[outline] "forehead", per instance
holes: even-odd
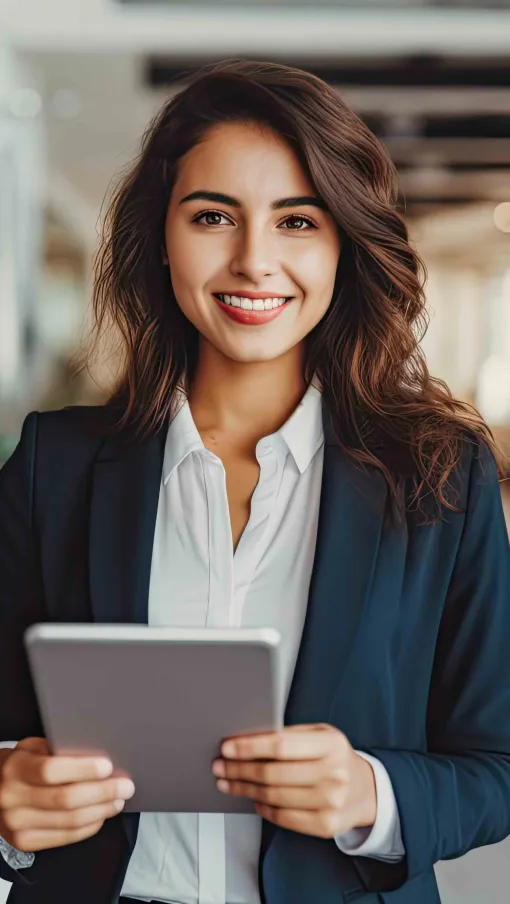
[[[261,198],[269,196],[273,199],[281,195],[312,190],[312,185],[295,152],[283,136],[263,124],[253,123],[223,123],[211,127],[200,142],[191,149],[180,161],[176,186],[184,192],[196,188],[205,188],[219,191],[223,190],[239,196],[253,192]]]

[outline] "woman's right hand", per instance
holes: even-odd
[[[52,755],[45,738],[25,738],[13,749],[0,749],[0,835],[12,846],[23,852],[30,852],[63,846],[91,837],[99,831],[105,820],[119,814],[125,803],[134,793],[134,784],[126,777],[112,777],[112,765],[102,758]]]

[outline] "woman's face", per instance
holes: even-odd
[[[165,233],[166,250],[173,290],[180,308],[205,339],[227,358],[241,362],[265,361],[279,357],[300,344],[330,306],[341,246],[336,225],[314,190],[292,149],[280,135],[258,125],[230,123],[213,126],[202,141],[181,158],[178,175],[167,211]]]

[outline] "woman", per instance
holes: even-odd
[[[504,838],[510,833],[510,581],[509,552],[498,483],[497,454],[491,433],[474,408],[454,399],[445,384],[429,375],[414,331],[424,312],[422,266],[395,206],[396,174],[381,145],[332,88],[308,73],[273,64],[231,60],[207,69],[162,108],[144,136],[141,154],[112,199],[95,273],[94,299],[98,336],[109,321],[121,329],[126,355],[122,381],[107,405],[27,416],[18,448],[0,474],[1,650],[1,738],[21,742],[3,755],[0,785],[2,876],[14,882],[10,904],[151,900],[184,904],[337,904],[342,901],[430,904],[439,900],[432,864]],[[255,799],[257,815],[120,813],[133,788],[111,776],[111,763],[49,756],[23,653],[22,636],[28,625],[43,620],[123,622],[208,626],[268,625],[281,629],[287,693],[284,731],[240,740],[235,751],[223,747],[212,769],[225,792]]]

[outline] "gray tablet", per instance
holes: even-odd
[[[211,769],[212,760],[219,756],[221,740],[229,736],[281,729],[283,725],[279,655],[280,633],[270,628],[209,629],[152,627],[135,625],[61,624],[50,623],[31,626],[25,634],[25,643],[47,740],[54,754],[105,754],[112,759],[116,772],[131,775],[136,787],[135,795],[125,805],[124,811],[254,813],[254,803],[248,799],[218,792]]]

